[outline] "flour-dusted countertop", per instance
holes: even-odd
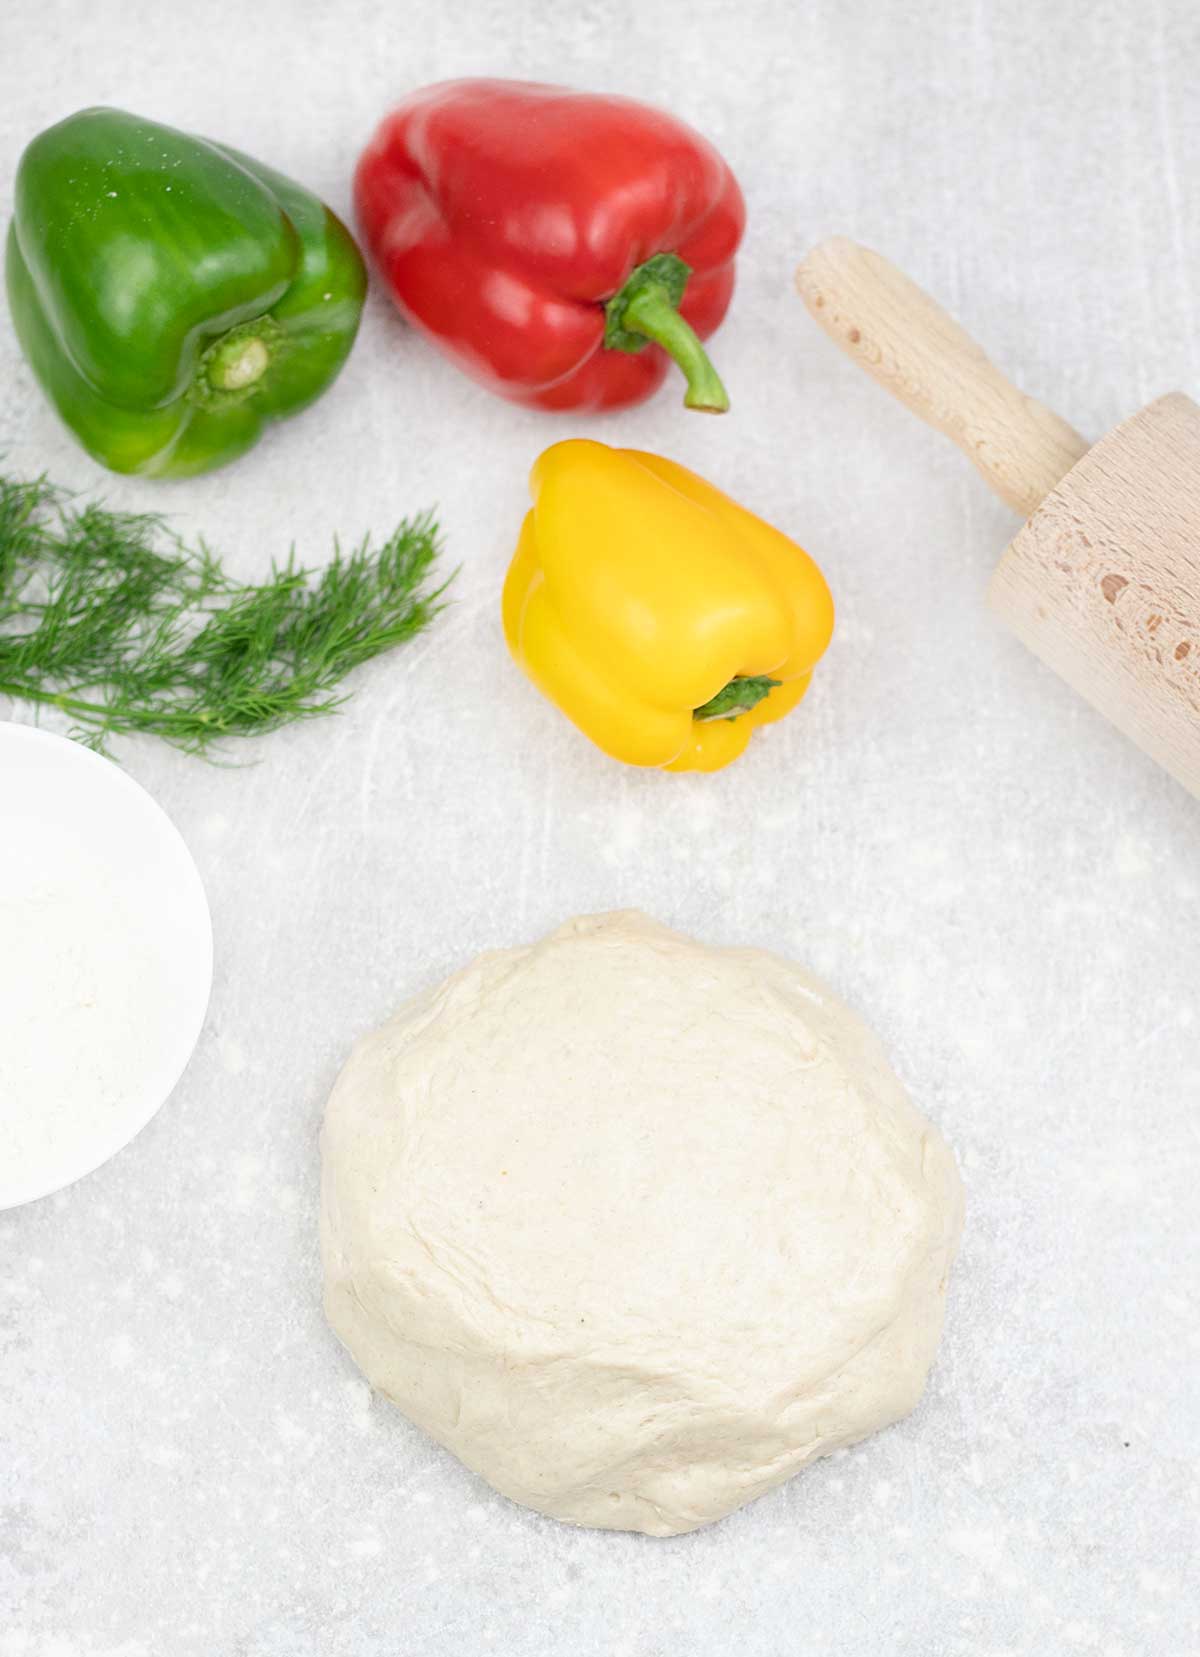
[[[1016,526],[954,452],[889,401],[828,345],[791,292],[791,270],[811,242],[838,229],[879,247],[952,308],[1017,380],[1095,436],[1163,390],[1200,386],[1196,288],[1200,273],[1200,16],[1190,2],[874,6],[869,0],[531,9],[514,3],[197,6],[9,0],[0,73],[0,205],[24,141],[77,106],[105,101],[230,141],[315,187],[345,211],[354,156],[389,99],[429,79],[488,70],[621,90],[671,106],[714,138],[745,183],[751,221],[735,308],[714,349],[736,407],[723,421],[686,417],[671,392],[615,420],[557,420],[508,408],[466,382],[373,299],[347,373],[324,402],[226,473],[157,487],[99,473],[58,429],[0,319],[0,443],[11,471],[50,475],[201,531],[249,576],[294,543],[305,556],[436,503],[459,574],[454,607],[425,638],[364,672],[344,716],[260,740],[243,769],[215,769],[146,741],[122,744],[122,761],[171,813],[201,865],[213,911],[218,966],[208,1024],[191,1068],[165,1110],[115,1162],[58,1197],[0,1216],[0,1654],[4,1657],[724,1657],[1193,1652],[1200,1644],[1197,1578],[1200,808],[998,629],[982,605],[987,576]],[[879,1028],[916,1099],[957,1148],[969,1213],[941,1357],[915,1416],[709,1530],[670,1542],[569,1530],[507,1504],[370,1394],[321,1317],[315,1229],[318,1118],[352,1039],[479,948],[533,938],[573,912],[627,904],[710,940],[773,947],[809,964]],[[825,567],[839,603],[840,629],[806,706],[712,778],[631,773],[604,761],[513,670],[499,635],[497,594],[538,449],[568,434],[657,449],[691,465],[797,536]]]

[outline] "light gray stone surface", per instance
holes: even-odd
[[[354,156],[391,98],[420,83],[466,71],[540,77],[641,94],[694,119],[720,144],[744,182],[751,214],[740,292],[716,350],[737,406],[724,422],[685,417],[671,392],[615,420],[558,420],[509,408],[466,382],[373,299],[351,365],[331,396],[226,474],[165,486],[106,477],[59,431],[0,321],[0,440],[8,465],[169,513],[252,576],[294,542],[305,556],[436,503],[460,574],[454,608],[427,637],[362,674],[345,716],[262,740],[239,769],[213,769],[149,742],[124,743],[120,757],[171,813],[199,859],[214,913],[219,958],[208,1026],[184,1083],[131,1148],[76,1189],[0,1218],[0,1657],[665,1657],[1196,1653],[1198,1036],[1200,1029],[1200,810],[989,620],[982,589],[1015,524],[955,453],[891,404],[820,336],[791,292],[791,268],[813,239],[840,229],[880,247],[951,305],[1019,381],[1096,435],[1161,391],[1198,388],[1195,282],[1200,271],[1200,19],[1191,0],[875,4],[860,0],[649,5],[156,4],[10,0],[0,20],[0,206],[26,138],[79,105],[107,101],[229,140],[315,186],[345,211]],[[914,1095],[958,1149],[969,1218],[939,1366],[915,1416],[710,1530],[672,1542],[572,1531],[508,1505],[369,1393],[321,1320],[315,1231],[316,1133],[325,1096],[354,1036],[481,947],[531,938],[572,912],[630,903],[711,940],[771,946],[810,964],[880,1029]],[[798,536],[825,567],[840,605],[840,630],[807,705],[727,772],[707,779],[631,773],[602,760],[513,670],[499,637],[497,594],[539,448],[573,433],[658,449],[695,467]]]

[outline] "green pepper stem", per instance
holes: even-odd
[[[684,406],[701,412],[720,413],[727,412],[731,404],[728,395],[698,336],[676,308],[666,287],[658,282],[648,282],[628,300],[622,316],[622,325],[626,330],[644,335],[667,351],[683,372],[687,382]]]
[[[236,325],[214,339],[201,354],[187,395],[204,408],[223,409],[258,395],[270,385],[273,372],[288,349],[287,333],[269,313]]]
[[[258,381],[266,370],[270,360],[270,353],[266,344],[258,335],[241,333],[235,329],[230,335],[216,345],[207,356],[207,372],[210,383],[219,391],[236,391],[245,389]]]

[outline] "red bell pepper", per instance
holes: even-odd
[[[358,163],[355,201],[365,239],[401,311],[469,374],[512,401],[552,410],[594,410],[638,403],[658,388],[673,357],[687,378],[686,406],[720,413],[729,406],[726,394],[700,343],[720,324],[732,296],[735,254],[745,225],[743,195],[725,162],[705,140],[677,119],[629,100],[501,80],[460,80],[429,87],[411,96],[384,121]]]

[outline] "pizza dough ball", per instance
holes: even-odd
[[[789,962],[755,950],[706,948],[635,913],[576,918],[535,946],[485,954],[358,1043],[329,1100],[323,1131],[322,1239],[327,1317],[372,1384],[499,1491],[569,1523],[672,1535],[711,1522],[782,1482],[813,1459],[894,1422],[917,1404],[939,1339],[947,1277],[962,1223],[962,1191],[951,1152],[909,1100],[871,1032],[819,982]]]

